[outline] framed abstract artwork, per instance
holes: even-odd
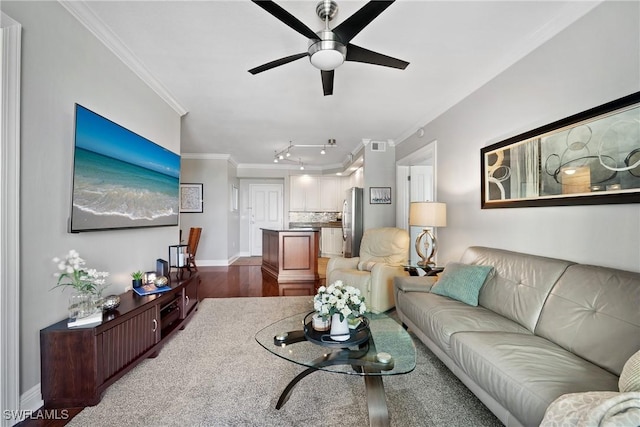
[[[640,91],[627,96],[486,147],[481,149],[481,205],[482,209],[493,208],[634,203],[640,203]]]
[[[203,213],[203,184],[199,183],[182,183],[180,186],[180,213]]]

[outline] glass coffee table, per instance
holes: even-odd
[[[255,339],[265,349],[277,356],[307,368],[290,381],[282,393],[276,405],[276,409],[280,409],[287,401],[297,383],[311,373],[319,371],[362,376],[365,383],[370,426],[389,426],[389,418],[382,376],[406,374],[414,370],[416,363],[416,351],[414,343],[405,329],[393,319],[384,314],[367,314],[364,322],[356,329],[352,330],[350,340],[342,342],[331,340],[328,331],[320,332],[313,330],[310,323],[311,317],[310,313],[301,313],[276,322],[257,332]]]

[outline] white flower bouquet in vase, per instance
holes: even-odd
[[[339,280],[326,287],[322,286],[318,289],[318,293],[314,297],[314,309],[320,317],[326,320],[331,319],[330,338],[336,341],[347,341],[350,337],[350,326],[354,328],[358,326],[361,318],[367,311],[366,305],[359,289],[352,286],[345,285]]]
[[[73,289],[75,293],[70,296],[68,310],[69,308],[69,326],[81,326],[85,324],[98,323],[102,321],[102,293],[106,286],[106,279],[110,274],[107,272],[100,272],[95,269],[87,268],[85,260],[81,258],[78,252],[74,250],[70,250],[64,258],[53,258],[53,262],[57,264],[58,272],[54,273],[54,277],[58,279],[54,288],[61,287],[68,287]]]

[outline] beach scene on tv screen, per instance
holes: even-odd
[[[76,124],[71,231],[81,231],[122,228],[178,225],[180,156],[79,105],[76,105]]]

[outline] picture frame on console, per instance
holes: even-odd
[[[180,213],[203,213],[203,183],[180,183]]]
[[[491,145],[481,149],[481,209],[498,208],[633,203],[640,203],[640,91]]]

